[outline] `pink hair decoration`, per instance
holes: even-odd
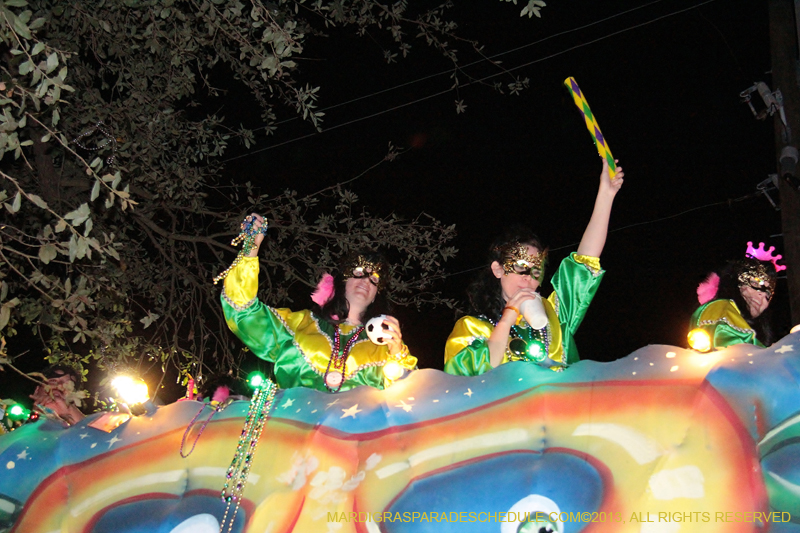
[[[765,244],[761,241],[758,248],[753,248],[752,243],[750,240],[747,244],[746,257],[753,258],[762,261],[768,261],[772,262],[777,273],[788,268],[784,265],[779,265],[777,261],[783,258],[780,254],[773,256],[772,253],[776,247],[772,246],[767,250],[764,249]]]
[[[334,280],[333,276],[325,272],[317,286],[316,290],[312,293],[311,298],[315,303],[321,307],[325,305],[334,295]]]
[[[217,387],[212,396],[212,400],[210,401],[220,404],[227,400],[230,395],[230,389],[226,386],[222,385]]]
[[[701,305],[711,301],[717,294],[720,278],[716,273],[712,272],[705,280],[698,285],[697,292],[698,301],[699,301]]]

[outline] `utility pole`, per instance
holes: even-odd
[[[790,267],[786,270],[788,285],[792,324],[800,324],[800,192],[786,180],[786,161],[781,166],[781,153],[786,157],[785,147],[791,146],[797,147],[800,136],[800,87],[798,83],[798,22],[797,11],[800,7],[800,0],[768,0],[772,72],[772,89],[782,93],[786,120],[789,127],[787,131],[778,113],[774,115],[776,147],[776,157],[778,173],[781,177],[779,186],[785,263]],[[800,178],[798,171],[794,170],[795,178]]]

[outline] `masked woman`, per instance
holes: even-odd
[[[270,307],[257,299],[259,264],[256,255],[265,235],[258,231],[264,223],[263,217],[253,214],[246,222],[251,223],[256,231],[253,248],[227,273],[221,298],[224,314],[229,328],[259,357],[273,363],[276,382],[280,388],[307,387],[331,392],[345,391],[360,385],[367,385],[382,389],[392,381],[384,376],[384,368],[389,362],[395,370],[413,370],[417,362],[403,342],[399,322],[391,316],[384,318],[384,335],[388,344],[376,345],[367,338],[364,323],[388,310],[384,293],[387,269],[385,262],[379,254],[366,251],[347,257],[333,277],[327,275],[312,298],[317,305],[311,310],[294,311]]]
[[[752,247],[752,242],[748,242],[746,258],[729,262],[719,274],[713,272],[697,289],[698,300],[702,304],[692,315],[690,322],[689,345],[700,351],[718,350],[731,345],[745,343],[763,347],[772,344],[776,339],[769,306],[776,290],[777,272],[787,268],[783,265],[778,265],[777,261],[781,256],[772,256],[773,247],[766,251],[762,242],[757,249]]]
[[[488,265],[468,289],[472,315],[462,317],[456,324],[446,343],[445,354],[445,371],[451,374],[469,376],[478,375],[509,361],[528,360],[558,371],[579,360],[573,336],[582,321],[603,276],[599,258],[605,243],[613,200],[622,185],[624,176],[621,167],[612,181],[607,164],[604,160],[594,211],[576,252],[562,261],[552,280],[554,291],[546,300],[537,293],[544,276],[547,252],[539,239],[530,230],[512,229],[495,241],[490,249]],[[539,310],[539,323],[532,327],[522,315],[528,307]]]

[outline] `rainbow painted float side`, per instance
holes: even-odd
[[[765,350],[744,344],[706,355],[670,346],[651,345],[611,364],[582,361],[561,374],[523,363],[510,363],[478,378],[460,378],[432,370],[421,370],[384,391],[362,388],[334,395],[303,389],[281,390],[258,448],[243,505],[231,530],[237,532],[522,532],[547,527],[560,532],[800,532],[800,392],[800,334],[794,334]],[[87,426],[92,417],[66,430],[47,422],[26,426],[0,439],[0,530],[18,533],[218,532],[225,505],[218,497],[249,406],[238,401],[213,417],[186,460],[178,454],[186,427],[203,405],[188,401],[161,407],[155,414],[136,417],[108,434]],[[188,450],[200,425],[186,438]]]

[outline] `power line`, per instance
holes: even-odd
[[[557,37],[585,29],[590,27],[647,7],[665,0],[653,0],[652,2],[626,10],[602,19],[574,28],[560,32],[554,34],[530,43],[465,64],[459,68],[462,70],[475,65],[496,59],[503,56],[519,51]],[[453,71],[449,69],[437,73],[425,76],[384,89],[377,91],[320,109],[320,111],[325,112],[401,88],[444,75],[449,74]],[[299,120],[299,116],[295,116],[275,123],[275,125],[285,124],[292,121]],[[258,131],[269,126],[260,126],[251,131]]]
[[[648,21],[625,28],[585,43],[580,44],[542,58],[510,68],[509,72],[555,57],[576,49],[593,44],[606,39],[653,23],[697,8],[717,0],[707,0],[684,9],[669,13]],[[496,74],[483,79],[487,79],[495,77],[499,74]]]
[[[608,234],[614,233],[635,227],[651,224],[679,217],[686,214],[711,207],[739,202],[749,199],[757,197],[764,194],[760,191],[736,198],[719,201],[692,208],[670,215],[636,223],[631,224],[608,231]],[[439,279],[444,279],[455,276],[476,271],[489,265],[480,265],[475,267],[449,274],[443,274]],[[553,248],[549,248],[550,251],[557,251],[577,246],[580,242],[576,242],[569,244],[560,246]]]
[[[477,79],[465,83],[460,87],[465,87],[479,83],[564,54],[609,38],[700,7],[711,3],[717,0],[706,0],[695,5],[660,16],[650,20],[611,33],[588,42],[579,44],[541,58]],[[361,117],[327,128],[320,132],[315,132],[304,135],[223,160],[224,163],[250,156],[265,151],[341,128],[348,125],[375,117],[449,93],[453,90],[449,88],[444,90]],[[533,43],[492,56],[494,58],[536,44],[553,37],[585,28],[630,12],[640,8],[635,8],[583,26],[554,35]],[[378,94],[440,75],[439,73],[394,87],[373,93],[373,95]],[[324,109],[331,109],[372,96],[367,95],[353,100],[332,106]],[[655,0],[641,7],[646,7],[664,0]],[[482,61],[477,61],[470,64],[472,65]]]
[[[738,198],[725,200],[711,203],[700,206],[694,207],[678,213],[650,220],[631,224],[608,231],[608,234],[614,233],[635,227],[651,224],[679,217],[686,214],[703,209],[720,205],[727,204],[729,205],[735,202],[740,202],[749,199],[757,197],[764,193],[758,190],[757,192],[742,196]],[[561,246],[557,248],[551,248],[552,251],[556,251],[574,246],[580,243],[572,243],[572,244]]]

